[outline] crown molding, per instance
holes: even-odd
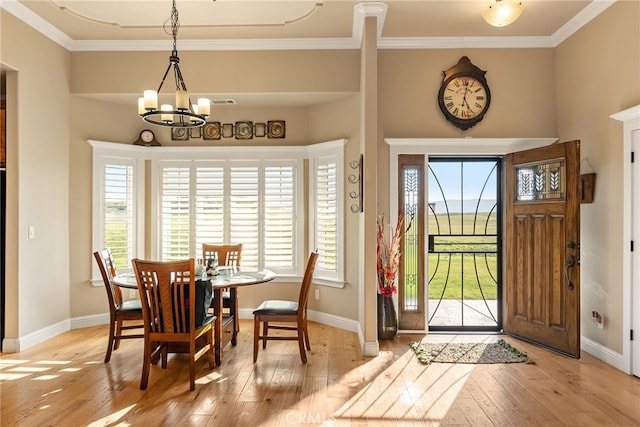
[[[545,48],[554,47],[549,37],[535,36],[537,37],[392,37],[382,38],[377,45],[381,49],[440,49],[463,48]]]
[[[472,48],[553,48],[557,46],[617,1],[618,0],[594,0],[573,18],[551,36],[519,37],[381,37],[388,6],[382,2],[366,2],[358,4],[354,7],[352,38],[251,39],[180,40],[180,50],[203,51],[293,50],[325,50],[360,49],[365,17],[374,16],[378,18],[378,48],[383,49],[431,49]],[[0,7],[18,18],[53,41],[70,51],[166,51],[168,47],[166,40],[74,40],[47,22],[15,0],[1,0]]]
[[[74,41],[64,33],[21,4],[16,0],[2,0],[0,3],[0,7],[47,37],[64,48],[71,51]]]
[[[616,2],[618,0],[595,0],[590,3],[550,37],[552,41],[553,47],[556,47],[605,10]]]

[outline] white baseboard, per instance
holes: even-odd
[[[359,329],[359,325],[357,321],[339,316],[310,310],[308,310],[308,319],[312,321],[345,330],[357,333]],[[239,319],[253,319],[253,311],[256,309],[250,308],[241,308],[239,311]]]
[[[67,319],[26,335],[13,339],[4,338],[2,347],[3,353],[15,353],[23,351],[31,347],[70,330],[71,328],[71,323],[69,319]]]
[[[581,350],[620,370],[625,373],[630,374],[625,368],[624,359],[623,355],[612,350],[594,341],[582,336],[581,339]]]
[[[76,317],[71,319],[71,329],[77,329],[101,325],[108,325],[110,321],[110,317],[109,313],[104,313],[95,315]]]

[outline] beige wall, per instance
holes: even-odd
[[[0,10],[2,66],[12,72],[7,95],[10,107],[15,97],[15,108],[7,112],[9,130],[7,143],[8,197],[7,229],[14,238],[7,242],[7,274],[6,337],[24,339],[28,334],[67,322],[70,314],[69,260],[69,170],[69,109],[70,53],[4,11]],[[35,226],[35,239],[28,239],[28,226]]]
[[[628,249],[630,236],[622,236],[623,213],[622,208],[623,164],[631,155],[622,151],[622,124],[608,117],[612,114],[640,104],[640,1],[622,1],[613,5],[583,29],[572,36],[556,49],[555,83],[557,88],[555,102],[558,112],[559,136],[562,140],[581,139],[581,157],[590,161],[597,174],[594,203],[581,205],[581,271],[582,335],[616,352],[622,352],[622,340],[628,338],[628,331],[622,331],[622,258]],[[605,315],[605,328],[600,330],[589,320],[594,309]],[[582,173],[593,172],[587,162],[582,161]]]
[[[369,71],[361,72],[361,62],[376,69],[377,91],[376,162],[367,180],[376,179],[377,187],[369,184],[364,200],[381,213],[389,214],[388,153],[384,137],[556,137],[583,140],[583,156],[590,157],[598,172],[595,204],[582,206],[582,249],[583,313],[597,308],[612,320],[602,333],[583,325],[585,336],[620,352],[621,332],[620,257],[623,248],[619,213],[610,206],[620,206],[621,167],[622,161],[620,124],[608,118],[610,114],[640,103],[638,2],[618,2],[556,49],[494,49],[378,50],[375,65],[361,57],[361,51],[215,52],[181,52],[183,71],[192,93],[254,92],[341,93],[341,99],[313,107],[216,109],[213,114],[222,121],[283,119],[287,121],[287,138],[277,144],[307,144],[346,137],[345,170],[370,145],[363,140],[373,131],[360,111],[371,111],[370,98],[361,97],[361,78],[374,78]],[[15,241],[8,241],[8,277],[7,338],[21,337],[67,319],[100,314],[107,310],[102,289],[89,286],[91,274],[91,149],[86,139],[131,143],[145,126],[135,114],[135,96],[158,79],[167,62],[166,52],[68,52],[1,10],[2,65],[16,70],[17,104],[16,133],[9,136],[8,156],[17,178],[9,185],[17,206],[11,226],[18,230]],[[446,122],[438,108],[436,98],[443,71],[456,63],[463,54],[486,72],[493,99],[485,120],[465,133]],[[364,220],[349,211],[350,200],[345,200],[346,284],[343,289],[321,287],[321,299],[310,301],[310,309],[352,319],[366,319],[375,307],[362,308]],[[268,295],[264,287],[242,292],[241,305],[249,308]],[[155,129],[159,140],[165,145],[185,144],[171,141],[168,129]],[[281,284],[282,297],[296,294],[293,285]],[[36,225],[36,240],[27,240],[27,225]],[[130,70],[124,78],[121,69]],[[345,182],[346,193],[352,188]]]

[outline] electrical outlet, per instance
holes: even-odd
[[[595,325],[600,329],[603,329],[604,325],[604,315],[603,315],[597,311],[592,311],[592,320]]]
[[[315,300],[319,300],[320,298],[320,294],[319,289],[315,289]]]
[[[133,299],[137,297],[138,296],[138,292],[136,290],[130,289],[129,292],[129,298]]]

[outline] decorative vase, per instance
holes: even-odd
[[[397,317],[392,297],[386,297],[378,293],[377,298],[377,318],[378,340],[387,340],[395,338],[398,330]]]

